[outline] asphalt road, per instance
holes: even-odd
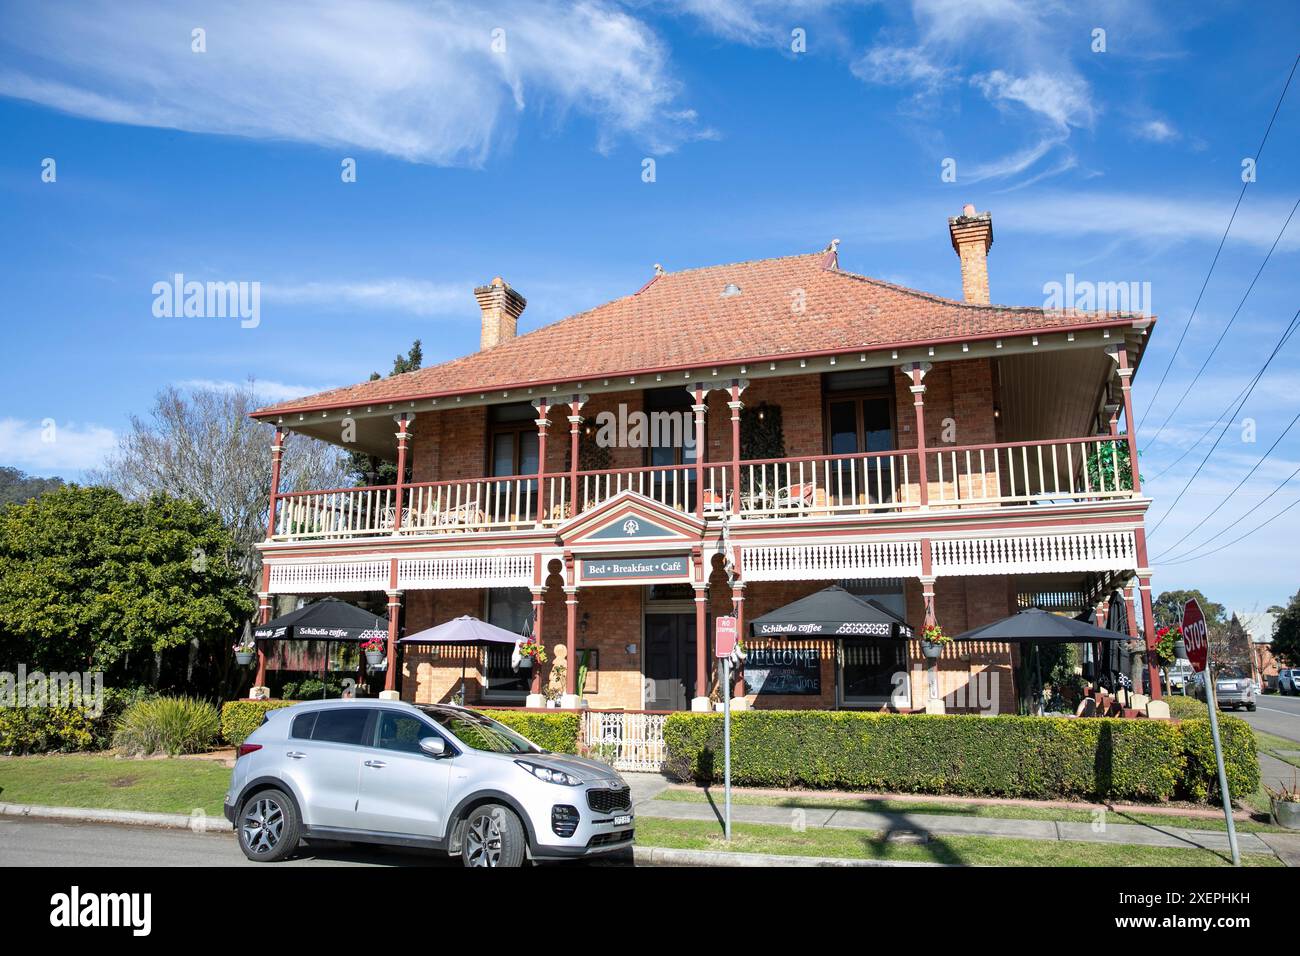
[[[200,833],[162,828],[59,822],[32,818],[0,817],[0,866],[58,866],[81,867],[110,866],[199,866],[203,867],[266,866],[248,861],[239,849],[233,833]],[[403,848],[337,844],[313,846],[305,844],[293,858],[274,867],[460,867],[460,862],[442,855]],[[631,854],[611,854],[592,861],[546,863],[548,867],[628,865]]]
[[[237,846],[233,833],[198,833],[158,828],[57,822],[25,818],[1,818],[0,823],[0,866],[194,866],[213,867],[261,865],[247,861]],[[459,864],[444,857],[400,849],[348,846],[333,846],[314,848],[308,846],[292,859],[276,866],[450,866]]]
[[[1243,719],[1257,729],[1298,742],[1296,749],[1300,749],[1300,696],[1284,696],[1276,694],[1259,695],[1256,712],[1252,713],[1243,710],[1230,713]]]

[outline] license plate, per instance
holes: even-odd
[[[613,821],[613,825],[617,826],[628,825],[632,823],[634,817],[630,814],[625,814],[614,817]]]

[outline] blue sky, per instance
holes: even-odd
[[[500,273],[528,298],[525,330],[636,289],[659,262],[672,269],[819,249],[838,236],[845,268],[958,298],[961,286],[945,223],[968,200],[995,218],[990,270],[993,301],[1041,305],[1046,281],[1150,281],[1159,325],[1136,388],[1144,410],[1189,315],[1241,186],[1241,159],[1254,154],[1296,53],[1300,11],[1294,3],[1146,4],[947,0],[896,2],[459,3],[141,3],[82,2],[0,6],[0,203],[8,358],[0,420],[0,463],[74,478],[100,461],[131,413],[144,413],[163,384],[255,380],[272,399],[363,379],[419,336],[429,363],[476,349],[478,324],[471,288]],[[1300,193],[1300,81],[1287,95],[1210,284],[1144,431],[1154,433],[1223,329]],[[1289,227],[1215,358],[1143,459],[1156,523],[1207,447],[1169,467],[1243,386],[1296,308],[1300,220]],[[1216,505],[1298,412],[1295,341],[1283,350],[1241,414],[1257,423],[1253,444],[1236,424],[1151,542],[1158,556]],[[1245,611],[1281,602],[1296,589],[1298,506],[1249,540],[1205,559],[1157,567],[1156,587],[1194,586]],[[235,319],[154,317],[152,285],[178,272],[194,279],[262,283],[261,324],[246,329]],[[1173,555],[1237,520],[1300,464],[1300,425],[1235,497]],[[1298,497],[1297,480],[1216,543],[1223,543]],[[356,159],[357,182],[341,182],[342,159]],[[957,182],[941,181],[943,160],[956,160]],[[57,442],[40,440],[44,420],[58,423]],[[44,159],[55,160],[55,182],[41,181]],[[642,181],[644,159],[655,160],[655,182]],[[806,36],[806,52],[791,50],[794,29]],[[193,29],[204,30],[205,52],[193,51]]]

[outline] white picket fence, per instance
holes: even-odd
[[[658,772],[665,761],[664,726],[667,715],[660,713],[586,711],[583,715],[583,739],[592,756],[611,764],[616,770]]]

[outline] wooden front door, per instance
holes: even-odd
[[[645,710],[686,710],[695,693],[695,621],[692,613],[647,613],[645,617],[644,658]]]

